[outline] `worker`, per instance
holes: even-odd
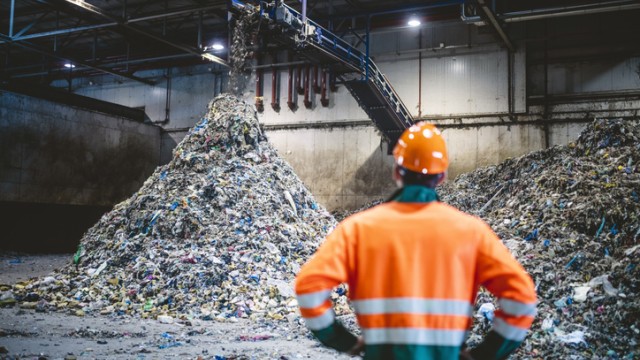
[[[435,187],[443,182],[448,166],[447,148],[441,133],[434,125],[422,122],[407,129],[398,140],[393,152],[395,162],[393,177],[400,188],[390,201],[348,217],[333,230],[311,259],[302,267],[296,279],[295,289],[301,314],[306,325],[323,345],[354,355],[364,354],[364,359],[443,359],[506,359],[524,339],[536,313],[536,295],[532,279],[486,223],[439,201]],[[480,285],[496,296],[498,305],[491,330],[479,345],[472,349],[462,348],[472,321],[473,306]],[[348,283],[348,295],[362,330],[362,337],[355,337],[336,319],[330,296],[332,289],[342,283]]]

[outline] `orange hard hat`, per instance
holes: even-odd
[[[404,131],[398,140],[393,152],[396,164],[411,171],[424,174],[436,174],[443,173],[447,170],[448,164],[448,156],[445,141],[440,131],[432,124],[424,122],[419,122]]]

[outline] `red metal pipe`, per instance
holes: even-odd
[[[320,92],[320,88],[318,80],[319,76],[318,66],[316,65],[314,65],[314,72],[313,89],[315,94],[319,93]]]
[[[337,92],[336,77],[335,73],[332,69],[330,72],[330,74],[329,87],[331,92]]]
[[[276,112],[280,110],[280,106],[279,95],[277,90],[278,88],[277,84],[278,80],[278,71],[276,67],[272,68],[272,84],[271,105],[272,109]]]
[[[327,83],[326,79],[327,75],[326,70],[322,69],[321,89],[321,103],[323,107],[328,107],[329,104],[329,100],[327,96]]]
[[[304,89],[302,86],[302,65],[299,65],[297,68],[296,90],[299,95],[305,94],[304,93]]]
[[[294,110],[296,109],[296,105],[293,101],[293,86],[294,68],[293,66],[289,66],[288,77],[288,99],[287,104],[290,110]]]
[[[263,71],[262,69],[258,69],[256,73],[256,90],[255,105],[258,112],[263,112],[264,110],[264,106],[262,90],[263,75]]]
[[[311,108],[312,104],[310,100],[310,65],[307,64],[306,67],[305,71],[304,84],[304,104],[307,109]]]

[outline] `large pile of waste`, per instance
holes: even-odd
[[[83,236],[75,262],[49,277],[17,284],[1,293],[6,304],[14,298],[22,307],[43,310],[62,309],[81,315],[85,313],[126,314],[157,318],[164,322],[173,322],[176,316],[199,318],[259,317],[277,319],[294,315],[297,308],[292,289],[292,280],[302,264],[310,257],[324,237],[335,225],[334,219],[313,197],[287,163],[278,156],[261,131],[253,107],[231,95],[221,95],[210,103],[208,112],[177,147],[169,164],[158,168],[137,193],[127,200],[117,205]]]
[[[640,127],[621,120],[597,120],[587,126],[575,143],[536,152],[460,176],[440,189],[443,201],[481,217],[489,223],[534,279],[539,297],[538,315],[531,333],[513,358],[558,359],[636,359],[640,357],[640,199]],[[490,325],[492,299],[486,294],[480,294],[477,306],[485,305],[479,316],[484,320],[476,321],[471,342],[475,342]]]

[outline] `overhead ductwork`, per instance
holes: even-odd
[[[640,2],[625,0],[623,1],[618,1],[600,2],[582,5],[535,9],[497,14],[498,19],[504,22],[518,22],[572,16],[584,15],[640,9]],[[486,24],[480,16],[476,14],[481,9],[478,7],[470,6],[466,3],[462,8],[462,13],[461,18],[466,23],[482,26]]]

